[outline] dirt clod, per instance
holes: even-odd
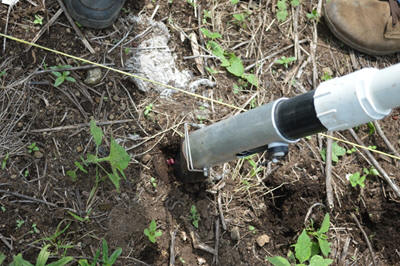
[[[256,241],[259,247],[263,247],[265,244],[270,242],[270,237],[267,235],[264,234],[262,235],[258,237],[257,237]]]

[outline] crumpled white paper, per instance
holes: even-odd
[[[4,4],[12,6],[16,4],[19,0],[2,0],[2,4]]]

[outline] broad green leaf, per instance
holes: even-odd
[[[88,259],[82,259],[78,261],[79,265],[82,266],[90,266],[90,265],[87,260]]]
[[[346,149],[338,145],[337,142],[333,142],[332,145],[332,161],[336,163],[337,163],[339,159],[338,157],[346,154]],[[324,148],[322,149],[321,149],[320,153],[323,160],[324,161],[326,161],[326,149]]]
[[[275,266],[290,266],[290,264],[286,258],[280,256],[276,256],[274,257],[267,257],[267,259],[269,262]]]
[[[309,266],[327,266],[333,263],[333,260],[331,259],[324,259],[322,256],[316,255],[311,258]]]
[[[231,3],[234,4],[238,4],[239,2],[239,0],[231,0]]]
[[[64,257],[57,261],[46,265],[49,266],[63,266],[67,264],[71,261],[75,259],[72,257]]]
[[[6,257],[3,253],[0,252],[0,264],[1,266]]]
[[[16,255],[18,256],[13,256],[13,260],[9,266],[32,266],[34,265],[29,262],[23,259],[21,252],[20,254]]]
[[[120,189],[120,183],[119,185],[120,178],[118,174],[117,174],[115,170],[114,169],[114,173],[107,173],[107,174],[109,178],[112,182],[116,188],[116,189],[119,193]]]
[[[99,160],[97,156],[92,154],[87,154],[87,158],[86,162],[89,163],[95,163]]]
[[[78,169],[87,174],[88,173],[86,169],[84,169],[84,167],[77,161],[75,161],[74,164]]]
[[[200,29],[203,34],[208,38],[213,39],[221,38],[222,37],[221,34],[220,34],[216,32],[212,32],[205,28],[202,28]]]
[[[229,61],[230,65],[231,66],[227,67],[228,72],[238,77],[242,77],[244,73],[244,67],[241,59],[237,57],[233,54],[231,54],[230,57]]]
[[[330,244],[327,240],[319,238],[318,237],[318,241],[320,249],[323,255],[326,257],[329,255],[330,251],[330,247],[331,243]]]
[[[243,22],[245,19],[245,14],[241,13],[237,14],[233,14],[234,19],[240,22]]]
[[[130,161],[130,156],[123,147],[118,144],[114,139],[111,139],[110,150],[109,160],[112,167],[117,169],[122,172],[125,168],[126,169]]]
[[[150,222],[149,228],[151,232],[155,232],[157,224],[156,226],[156,223],[154,219]]]
[[[67,79],[65,80],[72,82],[76,82],[75,78],[68,76],[64,78]]]
[[[105,263],[108,259],[108,245],[105,239],[102,239],[102,250],[103,260]]]
[[[104,135],[102,129],[95,124],[97,123],[93,120],[91,120],[90,123],[90,130],[91,134],[93,137],[95,143],[97,147],[99,147],[102,141],[102,139]]]
[[[352,186],[352,187],[356,187],[359,182],[360,176],[360,172],[355,172],[357,173],[354,173],[349,176],[349,180]]]
[[[226,58],[224,54],[225,52],[219,45],[219,44],[214,41],[209,41],[207,44],[208,49],[210,49],[213,54],[221,60],[221,66],[226,67],[230,66],[230,64],[228,60]]]
[[[156,237],[158,237],[162,236],[162,232],[163,231],[159,230],[155,232],[154,235]]]
[[[76,171],[72,170],[68,170],[66,173],[67,175],[71,177],[73,181],[76,181],[77,177]]]
[[[287,9],[286,2],[285,0],[278,0],[277,4],[277,8],[280,10],[285,10]]]
[[[243,78],[249,82],[251,84],[256,87],[258,87],[258,82],[257,77],[253,74],[249,74],[245,73],[244,75],[243,73]]]
[[[45,266],[49,256],[50,256],[50,252],[47,251],[49,245],[45,245],[41,250],[37,258],[36,262],[36,266]]]
[[[324,217],[324,219],[318,232],[320,233],[324,233],[328,232],[330,224],[330,218],[329,213],[326,213]]]
[[[294,7],[296,7],[300,5],[300,0],[291,0],[291,5]]]
[[[50,73],[54,74],[53,75],[57,77],[57,78],[62,76],[63,75],[59,72],[54,71]]]
[[[298,260],[302,263],[306,261],[310,258],[311,254],[311,240],[306,231],[307,230],[303,230],[303,231],[299,237],[296,244],[295,245],[295,255]]]
[[[114,251],[110,257],[107,262],[109,262],[106,264],[110,265],[113,265],[117,259],[121,254],[122,252],[122,248],[118,247],[120,248],[118,248]]]
[[[58,77],[55,81],[54,86],[57,87],[59,86],[63,83],[65,78],[62,76]]]
[[[313,241],[312,240],[311,247],[311,253],[310,257],[312,257],[312,256],[320,254],[320,248],[318,243]]]

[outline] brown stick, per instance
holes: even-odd
[[[326,159],[326,165],[325,169],[326,177],[326,186],[327,200],[329,209],[333,209],[334,207],[334,202],[332,188],[332,144],[333,140],[330,138],[327,139]],[[333,134],[330,132],[326,133],[330,136]]]
[[[215,222],[215,245],[214,247],[215,253],[213,257],[213,264],[215,265],[219,265],[218,254],[219,245],[220,233],[220,221],[218,217]]]
[[[81,39],[81,40],[87,49],[93,54],[95,53],[94,49],[93,49],[86,38],[77,26],[72,18],[69,14],[65,6],[62,1],[63,0],[57,0],[57,1],[64,12],[68,20],[75,31]]]
[[[0,233],[0,239],[11,251],[13,250],[13,246],[9,243],[5,237]]]
[[[378,121],[374,121],[374,124],[377,132],[383,140],[388,147],[393,153],[395,155],[398,157],[400,157],[400,155],[399,153],[387,138],[382,129]],[[395,164],[397,167],[398,163],[397,160],[395,160]]]
[[[372,154],[368,150],[364,149],[362,151],[366,154],[368,158],[371,162],[375,168],[376,168],[383,178],[389,185],[393,190],[398,197],[400,198],[400,190],[399,188],[388,175],[386,172],[380,165],[376,160]],[[349,131],[358,144],[362,146],[365,146],[363,142],[361,140],[357,135],[353,129],[349,129]]]
[[[374,250],[373,252],[372,246],[365,231],[363,229],[359,221],[355,215],[353,214],[355,213],[351,213],[351,216],[356,223],[363,235],[366,242],[371,255],[373,261],[373,265],[376,266],[377,264],[376,265]]]
[[[52,128],[48,128],[31,130],[30,129],[29,133],[36,133],[51,132],[56,131],[73,130],[85,127],[89,127],[90,125],[90,123],[80,123],[80,124],[64,126],[56,127]],[[134,121],[133,119],[126,119],[124,120],[105,121],[103,122],[96,122],[96,125],[99,126],[111,125],[115,124],[126,123]]]
[[[224,218],[222,206],[221,197],[220,192],[218,192],[218,196],[217,201],[218,205],[218,209],[220,216],[222,227],[225,232],[227,229],[226,223]]]
[[[170,255],[170,257],[169,266],[174,266],[175,262],[175,240],[177,232],[177,230],[173,231],[175,232],[170,232],[171,238]]]

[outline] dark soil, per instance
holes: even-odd
[[[0,72],[4,69],[6,73],[0,80],[0,87],[6,96],[0,99],[2,107],[15,101],[14,109],[2,109],[7,113],[0,125],[1,132],[9,126],[8,134],[0,137],[8,140],[0,148],[0,159],[11,154],[0,174],[0,252],[7,256],[6,264],[11,262],[13,256],[22,253],[24,258],[34,264],[41,248],[49,243],[52,261],[63,256],[73,256],[76,260],[70,265],[77,265],[78,259],[87,258],[91,262],[104,237],[111,252],[120,246],[123,251],[116,265],[167,265],[170,260],[171,237],[175,238],[174,248],[176,265],[216,265],[216,256],[193,245],[198,241],[214,249],[217,223],[220,231],[218,254],[218,265],[265,265],[267,256],[286,256],[302,230],[313,221],[318,228],[326,212],[331,214],[331,227],[328,234],[332,247],[331,258],[338,264],[346,238],[352,239],[345,261],[355,265],[368,264],[371,260],[365,239],[351,216],[355,214],[368,236],[380,265],[400,265],[400,222],[399,199],[381,178],[368,176],[364,189],[352,188],[344,176],[370,167],[359,152],[344,156],[333,166],[335,207],[330,212],[326,206],[325,165],[318,152],[326,145],[315,136],[292,145],[288,158],[250,178],[251,166],[246,159],[215,167],[212,175],[224,177],[221,181],[208,180],[199,184],[184,184],[175,177],[173,167],[166,162],[170,158],[177,159],[184,122],[210,124],[237,113],[224,106],[214,106],[178,92],[165,99],[155,92],[142,93],[129,78],[117,73],[103,70],[103,78],[98,85],[85,85],[86,70],[70,71],[76,82],[66,82],[57,88],[53,86],[55,78],[51,73],[37,73],[49,66],[63,65],[80,66],[81,62],[36,48],[27,49],[25,44],[7,40],[5,53],[0,53]],[[63,14],[38,40],[38,44],[99,63],[111,64],[118,69],[124,69],[125,54],[122,48],[106,53],[129,31],[128,16],[140,14],[151,16],[159,4],[154,20],[165,22],[171,33],[170,47],[175,51],[178,68],[191,70],[197,78],[202,76],[194,61],[183,58],[193,54],[191,44],[173,25],[177,25],[186,33],[198,33],[199,21],[195,16],[193,7],[185,1],[144,1],[128,1],[119,19],[112,28],[101,30],[81,29],[97,53],[90,54]],[[249,65],[273,52],[293,43],[291,19],[279,25],[275,21],[275,1],[242,1],[237,7],[223,1],[197,1],[203,10],[212,10],[216,18],[210,29],[223,35],[222,46],[229,51],[238,44],[249,41],[233,51],[241,57],[245,65]],[[301,88],[292,84],[292,79],[308,56],[302,52],[302,57],[287,69],[270,63],[282,56],[293,56],[293,49],[288,49],[261,66],[259,74],[260,88],[245,88],[238,93],[232,92],[237,79],[221,68],[216,60],[206,60],[207,65],[220,71],[212,76],[217,85],[214,89],[200,87],[195,93],[247,108],[263,104],[280,97],[291,97],[301,93]],[[118,192],[105,176],[95,190],[96,171],[94,166],[88,167],[88,175],[80,171],[75,182],[65,172],[75,168],[74,162],[86,154],[95,152],[95,146],[87,125],[53,130],[58,127],[88,123],[92,118],[98,121],[131,120],[101,127],[106,136],[99,152],[106,157],[111,137],[118,140],[129,152],[132,158]],[[398,55],[377,58],[355,53],[335,39],[322,20],[318,23],[317,68],[320,77],[328,67],[337,77],[367,66],[384,67],[398,62]],[[34,16],[41,15],[46,23],[59,9],[57,1],[47,1],[45,7],[36,0],[37,8],[27,1],[20,1],[9,15],[8,34],[26,40],[32,40],[42,26],[33,24]],[[312,24],[305,16],[317,3],[308,2],[301,5],[299,24],[299,40],[306,40],[302,45],[308,51],[312,37]],[[380,123],[388,139],[399,149],[399,108]],[[366,125],[359,127],[357,133],[367,145],[374,145],[379,150],[391,153],[377,133],[370,135]],[[398,166],[388,157],[376,155],[377,160],[398,185]],[[297,82],[307,90],[312,90],[313,69],[310,62]],[[163,234],[152,244],[143,232],[153,219]],[[242,27],[232,22],[231,15],[242,11],[250,5],[247,27]],[[7,17],[7,6],[0,4],[0,31],[4,33]],[[196,206],[200,219],[198,229],[193,224],[189,216],[192,205]],[[222,228],[218,206],[220,196],[227,231]],[[271,240],[261,247],[255,240],[265,234]],[[29,153],[27,147],[35,141],[40,153]],[[129,34],[129,40],[143,31],[135,28]],[[151,103],[153,109],[149,115],[144,115],[144,109]],[[354,141],[346,131],[337,137]],[[89,219],[78,221],[68,211]],[[136,48],[140,40],[134,40],[129,48]],[[253,33],[262,26],[266,34]],[[316,203],[309,216],[305,222],[308,211]],[[348,149],[353,148],[346,144],[339,144]],[[207,117],[198,119],[199,112]]]

